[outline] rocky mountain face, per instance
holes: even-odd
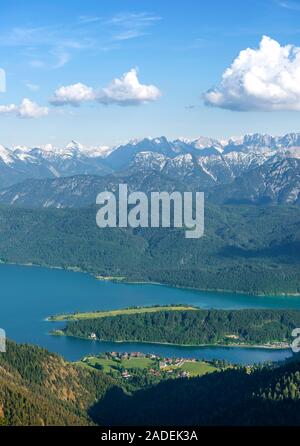
[[[0,146],[0,187],[6,187],[22,181],[29,178],[54,178],[79,174],[91,174],[104,175],[110,173],[111,169],[102,162],[103,158],[107,152],[107,148],[85,148],[80,144],[73,141],[65,147],[61,149],[55,148],[48,144],[42,147],[30,148],[23,146],[18,146],[11,149]]]
[[[243,175],[236,178],[232,183],[217,187],[209,191],[209,197],[214,203],[237,204],[287,204],[300,205],[300,159],[294,158],[283,158],[274,156],[259,167],[250,170]]]
[[[205,191],[211,200],[220,203],[244,202],[251,203],[280,203],[299,204],[300,133],[291,133],[280,137],[257,134],[248,135],[224,141],[202,137],[194,140],[178,139],[171,141],[164,137],[135,140],[123,145],[112,148],[104,147],[85,147],[74,141],[63,148],[55,148],[50,145],[37,148],[31,148],[20,146],[9,149],[0,145],[0,203],[49,207],[74,207],[94,204],[97,193],[104,189],[114,190],[120,182],[126,182],[131,190],[143,190],[147,192],[154,190],[198,190]]]

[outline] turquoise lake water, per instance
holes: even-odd
[[[84,311],[123,308],[133,306],[146,306],[158,304],[192,304],[204,308],[234,309],[247,308],[285,308],[300,309],[300,298],[291,296],[285,297],[261,297],[224,293],[205,292],[174,288],[165,286],[145,284],[122,284],[100,281],[87,274],[55,269],[9,265],[0,265],[0,327],[6,330],[7,337],[18,342],[37,344],[62,355],[69,360],[76,360],[90,353],[99,353],[105,351],[137,351],[160,354],[166,356],[193,357],[207,359],[225,359],[231,362],[242,364],[281,360],[292,355],[291,350],[214,347],[185,347],[151,344],[102,342],[63,337],[49,336],[49,331],[54,328],[59,328],[62,324],[46,322],[45,318],[53,314],[78,311]]]

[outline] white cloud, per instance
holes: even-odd
[[[98,102],[105,105],[114,104],[125,106],[142,104],[157,100],[161,95],[160,89],[153,85],[144,85],[139,82],[136,69],[132,69],[123,75],[120,79],[116,78],[106,87],[98,90],[96,90],[81,83],[61,87],[55,91],[53,98],[49,101],[54,105],[58,106],[67,105],[78,106],[83,103],[90,102]]]
[[[221,81],[218,87],[208,90],[204,95],[205,104],[232,110],[246,111],[257,110],[265,111],[292,110],[300,111],[300,48],[293,45],[282,46],[276,41],[264,35],[257,50],[248,48],[240,52],[239,56],[234,60],[232,64],[224,73]]]
[[[27,98],[24,98],[20,105],[11,104],[7,105],[0,105],[0,115],[2,114],[11,115],[15,115],[20,118],[35,118],[42,117],[47,115],[49,111],[47,107],[41,107],[37,104],[31,101]]]
[[[116,24],[120,25],[120,24],[127,27],[134,26],[140,26],[152,24],[153,22],[160,21],[161,17],[157,15],[152,14],[145,12],[141,12],[139,13],[123,13],[117,14],[111,18],[108,22],[110,24]]]
[[[160,16],[155,15],[145,12],[141,12],[139,13],[124,13],[118,14],[112,17],[107,23],[113,30],[112,39],[118,41],[123,41],[140,37],[149,33],[149,29],[159,21],[162,20]]]
[[[37,104],[36,103],[31,101],[27,98],[23,99],[19,107],[18,108],[18,116],[22,118],[36,118],[46,116],[48,113],[48,108],[46,107],[42,107]]]
[[[52,104],[57,106],[66,105],[78,106],[83,103],[93,101],[95,98],[95,94],[92,88],[85,85],[81,83],[77,83],[67,86],[63,86],[59,88],[55,91],[54,96],[50,101]]]
[[[137,70],[133,68],[119,79],[117,78],[112,81],[109,86],[103,89],[103,90],[98,96],[97,100],[102,103],[106,104],[131,105],[137,105],[157,100],[161,95],[160,89],[153,85],[144,85],[140,83],[137,74]]]
[[[15,113],[17,110],[17,106],[13,104],[8,104],[10,105],[0,105],[0,114],[8,114]]]

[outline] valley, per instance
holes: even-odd
[[[81,359],[79,364],[93,370],[99,370],[111,377],[121,382],[124,387],[131,391],[137,390],[142,387],[157,384],[163,380],[170,379],[186,378],[200,376],[217,371],[225,370],[230,365],[223,361],[203,361],[194,359],[172,358],[164,358],[158,355],[152,354],[145,354],[138,352],[126,353],[109,352],[94,356],[87,356]]]
[[[0,26],[0,443],[11,443],[15,434],[35,439],[40,435],[52,443],[63,437],[97,445],[99,441],[120,441],[134,445],[148,440],[205,441],[229,436],[232,443],[241,427],[273,427],[278,441],[281,427],[300,427],[300,38],[299,27],[300,0],[225,0],[194,1],[113,0],[109,1],[13,0],[1,3]],[[262,437],[252,429],[241,430],[242,441]],[[286,429],[282,429],[282,440],[286,441]]]
[[[8,341],[8,354],[0,357],[0,425],[65,425],[198,424],[219,424],[299,423],[297,412],[299,397],[299,359],[290,349],[292,329],[300,325],[300,258],[299,157],[300,135],[295,133],[279,137],[255,134],[223,141],[207,138],[169,140],[165,137],[146,138],[115,147],[86,147],[73,141],[62,149],[53,146],[0,148],[0,276],[2,293],[0,321],[9,338],[22,344]],[[201,239],[186,240],[183,230],[154,228],[97,228],[95,198],[103,190],[115,191],[122,182],[128,184],[129,191],[205,191],[205,233]]]
[[[122,309],[131,307],[172,306],[190,308],[190,307],[235,309],[259,308],[264,309],[300,309],[300,301],[297,297],[287,296],[269,296],[261,297],[239,294],[203,292],[148,284],[128,284],[99,281],[87,274],[62,270],[28,266],[0,265],[0,278],[2,290],[0,324],[6,331],[8,338],[23,343],[38,345],[62,356],[68,361],[77,361],[83,357],[108,352],[140,352],[144,354],[154,354],[163,357],[192,358],[209,361],[218,359],[241,365],[270,361],[284,360],[292,355],[291,349],[248,347],[214,346],[182,346],[167,344],[136,342],[117,342],[88,340],[76,337],[60,336],[50,336],[49,331],[62,329],[67,325],[65,321],[52,322],[48,320],[49,315],[69,314],[75,311],[82,313],[88,311],[92,313],[99,308],[103,312]]]
[[[159,421],[163,425],[214,425],[299,425],[299,360],[297,356],[285,363],[242,367],[233,367],[221,361],[206,362],[176,358],[170,359],[149,355],[108,353],[96,356],[85,356],[80,363],[69,363],[59,356],[48,352],[42,348],[8,342],[6,355],[0,355],[0,391],[1,403],[0,426],[89,426],[94,425],[107,426],[158,425]]]

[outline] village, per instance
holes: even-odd
[[[110,355],[121,360],[129,360],[135,358],[145,358],[157,362],[158,369],[150,368],[148,372],[154,376],[161,376],[161,372],[163,371],[170,374],[174,373],[177,371],[174,369],[182,367],[185,362],[196,362],[196,359],[191,359],[187,360],[182,358],[162,358],[161,356],[154,354],[146,354],[139,352],[122,353],[112,352]],[[127,370],[121,373],[123,378],[128,379],[131,377],[130,372]],[[178,376],[183,377],[189,377],[190,373],[183,370],[179,372]]]
[[[187,358],[171,357],[165,358],[157,354],[145,354],[141,352],[106,352],[95,356],[87,356],[80,361],[85,365],[104,372],[114,377],[130,382],[143,379],[153,381],[157,381],[170,378],[187,378],[213,372],[219,368],[213,362],[209,362],[193,358]]]

